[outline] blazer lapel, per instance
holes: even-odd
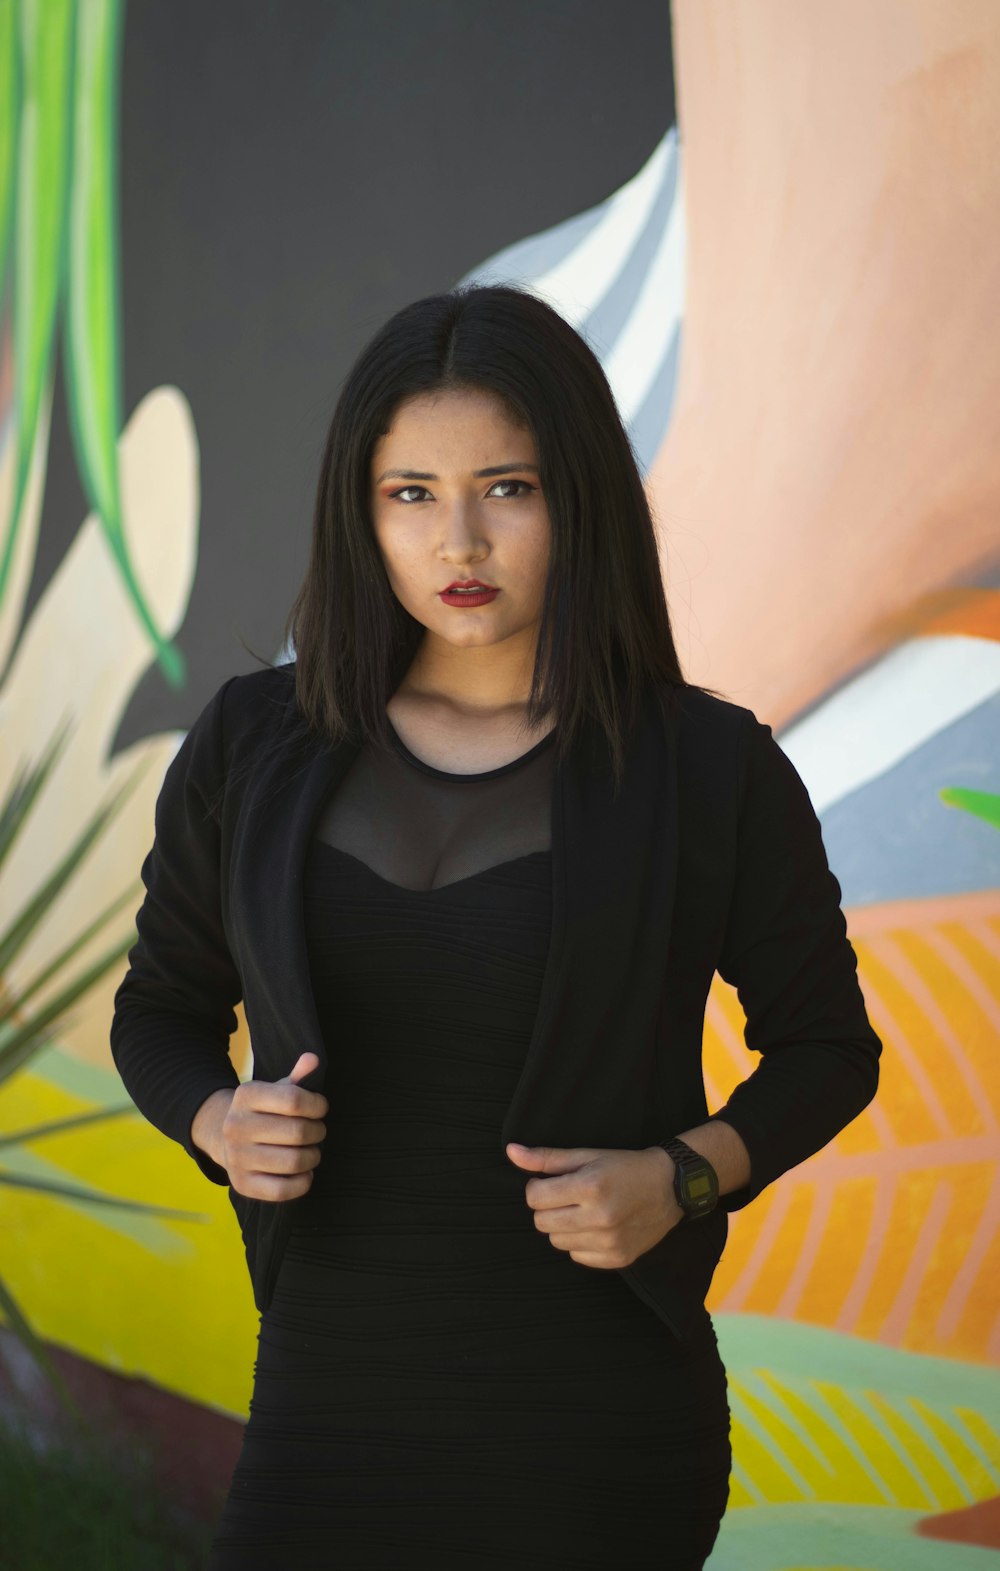
[[[677,866],[677,784],[675,747],[654,699],[649,698],[631,738],[619,799],[613,801],[611,763],[593,725],[571,758],[555,768],[552,814],[552,932],[537,1014],[522,1073],[501,1127],[501,1142],[566,1146],[589,1145],[629,1148],[643,1144],[643,1125],[655,1120],[654,1073],[657,1024],[670,934]]]
[[[311,981],[305,932],[304,877],[309,842],[322,806],[356,756],[360,745],[349,739],[331,748],[312,743],[292,758],[277,757],[253,778],[241,824],[240,843],[234,852],[233,884],[241,955],[254,980],[244,1002],[256,1062],[261,1064],[264,1079],[280,1078],[289,1073],[301,1052],[315,1052],[320,1066],[300,1082],[310,1089],[324,1089],[328,1054]]]

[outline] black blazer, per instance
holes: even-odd
[[[593,727],[554,774],[552,804],[552,933],[537,1016],[517,1087],[496,1137],[501,1161],[506,1142],[638,1149],[707,1120],[701,1061],[705,1003],[715,970],[736,987],[746,1016],[745,1040],[762,1061],[716,1114],[738,1130],[750,1152],[752,1178],[705,1219],[683,1221],[620,1274],[679,1337],[704,1299],[726,1239],[728,1211],[742,1207],[782,1173],[817,1150],[859,1113],[876,1092],[881,1044],[868,1019],[835,877],[828,866],[819,823],[803,782],[770,731],[750,710],[691,688],[676,688],[673,710],[665,715],[651,693],[629,742],[623,789],[613,801],[609,756]],[[321,1066],[303,1083],[334,1097],[308,969],[302,902],[304,857],[319,810],[361,746],[356,736],[334,746],[307,739],[294,698],[294,664],[228,678],[202,710],[166,771],[155,810],[155,839],[140,869],[146,893],[136,918],[138,937],[115,995],[110,1040],[114,1060],[133,1102],[156,1127],[182,1144],[210,1179],[226,1184],[228,1175],[191,1142],[192,1117],[211,1092],[239,1084],[227,1051],[242,996],[257,1078],[286,1076],[302,1051],[315,1051]],[[269,1304],[296,1203],[256,1201],[229,1190],[241,1228],[258,1310]]]

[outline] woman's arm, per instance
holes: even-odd
[[[751,1165],[749,1152],[742,1138],[734,1128],[720,1119],[715,1119],[688,1130],[679,1132],[679,1138],[709,1161],[717,1176],[720,1198],[746,1187],[750,1181]],[[665,1193],[672,1193],[674,1161],[661,1145],[648,1148],[658,1153],[666,1184]]]
[[[729,1179],[719,1201],[728,1211],[743,1207],[781,1174],[817,1151],[862,1111],[877,1091],[881,1042],[869,1022],[841,904],[841,888],[828,863],[819,822],[802,779],[765,724],[749,713],[744,740],[736,874],[718,972],[736,988],[746,1017],[745,1044],[761,1054],[761,1062],[708,1122],[680,1136],[712,1160],[706,1140],[721,1157]],[[731,1138],[734,1132],[745,1151],[748,1170]]]
[[[137,940],[128,953],[128,969],[116,992],[110,1035],[111,1052],[126,1089],[143,1115],[165,1134],[179,1142],[214,1183],[228,1183],[227,1173],[192,1139],[192,1123],[198,1111],[217,1090],[234,1089],[241,1083],[229,1057],[229,1038],[238,1026],[234,1008],[242,995],[242,982],[226,941],[221,918],[219,825],[206,808],[224,776],[223,706],[230,679],[221,686],[196,719],[166,771],[155,806],[155,840],[140,869],[146,893],[136,917]]]

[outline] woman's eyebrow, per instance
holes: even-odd
[[[539,473],[539,467],[531,463],[513,462],[487,468],[472,472],[474,478],[499,476],[515,470]],[[400,469],[389,469],[377,477],[376,485],[389,478],[402,478],[412,480],[438,480],[438,476],[431,473]]]

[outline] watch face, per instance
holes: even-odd
[[[718,1180],[715,1171],[707,1161],[701,1159],[696,1162],[691,1161],[678,1165],[676,1173],[678,1202],[688,1216],[698,1217],[709,1214],[715,1207],[718,1197]]]

